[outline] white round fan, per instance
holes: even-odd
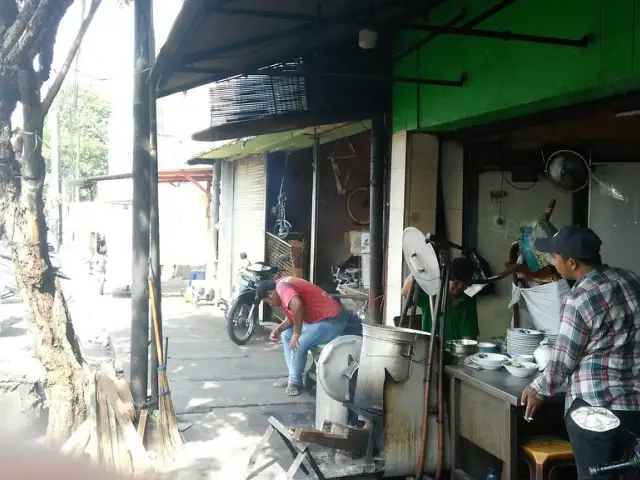
[[[424,234],[417,229],[412,227],[407,227],[403,233],[403,253],[411,274],[423,291],[429,295],[434,296],[438,294],[440,285],[440,273],[439,262],[435,250],[431,244],[426,243]]]

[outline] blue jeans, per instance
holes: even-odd
[[[293,326],[281,333],[281,339],[283,346],[285,359],[288,370],[289,383],[297,385],[302,385],[302,377],[307,360],[308,353],[310,349],[319,345],[326,344],[342,334],[347,325],[346,313],[342,312],[335,318],[323,320],[313,324],[303,323],[297,349],[292,351],[289,344],[293,334]]]

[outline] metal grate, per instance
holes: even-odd
[[[227,123],[257,120],[268,117],[290,113],[299,113],[307,111],[307,91],[305,78],[295,74],[302,67],[302,60],[292,62],[266,67],[266,69],[286,71],[291,76],[250,75],[234,77],[214,84],[209,89],[210,98],[211,126],[219,126]]]
[[[276,265],[278,262],[278,257],[283,254],[288,254],[291,260],[283,264],[284,270],[280,276],[295,276],[295,268],[293,258],[293,254],[291,245],[274,235],[267,232],[266,235],[266,262],[271,265]]]

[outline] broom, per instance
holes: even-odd
[[[158,326],[157,307],[154,286],[154,280],[151,276],[148,281],[149,285],[149,289],[152,318],[154,326],[154,334],[159,366],[157,367],[158,373],[158,393],[159,415],[159,426],[160,440],[165,458],[173,458],[173,453],[178,450],[182,449],[184,441],[178,425],[170,393],[170,388],[166,370],[166,358],[163,354],[163,349]]]

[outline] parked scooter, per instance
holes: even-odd
[[[574,422],[582,429],[595,432],[605,432],[621,427],[620,419],[607,408],[586,406],[575,409],[570,414]],[[636,444],[633,452],[628,460],[623,460],[602,465],[593,466],[589,468],[589,474],[594,478],[598,478],[602,476],[620,475],[621,476],[634,470],[640,471],[640,440],[635,438]],[[629,431],[630,442],[632,435]]]
[[[238,273],[232,300],[226,317],[228,334],[231,340],[238,345],[245,345],[251,338],[259,321],[259,314],[260,302],[256,300],[256,292],[258,283],[267,280],[274,280],[283,270],[281,264],[291,258],[285,253],[278,258],[278,265],[273,266],[262,262],[249,263],[242,269]],[[245,252],[239,254],[242,260],[248,260]],[[264,320],[264,323],[272,323],[270,318]]]

